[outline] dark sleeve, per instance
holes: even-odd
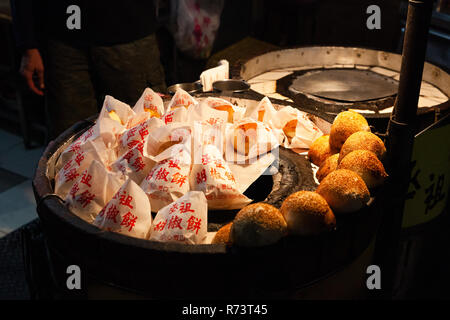
[[[10,0],[11,4],[11,9],[13,21],[13,30],[16,43],[17,47],[23,50],[31,48],[37,48],[38,46],[37,30],[36,30],[34,10],[33,3],[34,5],[34,0]]]

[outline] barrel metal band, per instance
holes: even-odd
[[[62,202],[65,202],[61,197],[54,193],[48,193],[46,194],[39,200],[37,204],[36,208],[38,211],[41,205],[47,198],[54,197],[58,199]]]

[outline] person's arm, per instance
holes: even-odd
[[[17,47],[22,51],[22,57],[21,61],[20,72],[26,81],[29,88],[35,93],[39,95],[43,95],[44,83],[44,68],[42,58],[38,49],[38,45],[35,22],[34,15],[33,0],[11,0],[11,8],[13,20],[13,29]],[[38,86],[37,88],[32,78],[36,73]]]

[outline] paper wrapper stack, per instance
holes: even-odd
[[[212,91],[213,87],[212,85],[215,81],[229,79],[229,62],[226,60],[220,60],[219,62],[219,66],[206,70],[205,71],[201,73],[200,78],[203,88],[203,92]]]
[[[322,133],[304,113],[289,106],[276,110],[268,98],[264,98],[254,107],[245,109],[235,105],[224,99],[212,97],[197,100],[179,88],[166,108],[160,96],[147,87],[132,109],[129,105],[107,95],[102,109],[94,125],[71,143],[62,153],[56,164],[55,193],[64,199],[69,209],[81,218],[103,229],[135,237],[160,241],[174,241],[193,244],[206,242],[208,209],[217,210],[239,209],[253,201],[244,195],[245,190],[263,173],[276,173],[275,165],[279,145],[289,148],[307,148]],[[158,214],[152,224],[152,211]],[[223,71],[225,64],[217,68]]]

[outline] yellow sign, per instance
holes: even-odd
[[[402,227],[406,228],[418,225],[432,220],[442,213],[446,205],[450,188],[450,125],[447,120],[446,125],[428,129],[415,136],[412,157],[412,168],[409,187],[404,209]]]

